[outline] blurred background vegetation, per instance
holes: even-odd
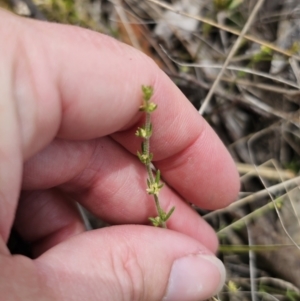
[[[210,212],[195,208],[217,231],[221,243],[219,255],[226,265],[228,275],[227,284],[223,291],[216,299],[223,300],[300,300],[300,196],[299,192],[300,144],[299,120],[300,92],[300,0],[175,0],[169,1],[143,0],[9,0],[0,0],[0,6],[24,17],[85,27],[114,37],[146,53],[167,73],[220,136],[234,158],[241,177],[241,191],[238,200],[228,208],[214,212]],[[101,227],[106,223],[89,215],[89,221],[93,228]],[[12,248],[16,248],[16,240],[11,240]],[[244,28],[247,33],[238,40]],[[256,12],[256,5],[261,5]]]

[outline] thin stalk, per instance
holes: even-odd
[[[142,148],[142,153],[137,152],[138,157],[143,164],[145,164],[148,176],[147,183],[148,188],[147,189],[148,194],[153,195],[156,209],[157,213],[157,217],[153,218],[149,218],[154,226],[159,226],[163,228],[167,228],[166,222],[170,217],[174,211],[175,207],[171,208],[171,210],[167,213],[161,208],[158,196],[160,190],[163,186],[160,180],[160,172],[161,171],[157,170],[155,176],[151,167],[152,154],[150,152],[150,138],[152,134],[151,113],[154,112],[157,107],[155,103],[150,102],[153,92],[153,88],[148,86],[142,86],[143,95],[144,97],[143,104],[139,110],[145,112],[146,116],[145,125],[142,127],[137,129],[136,135],[143,139]]]
[[[158,196],[156,195],[154,195],[155,205],[156,205],[156,209],[158,216],[161,216],[164,212],[161,207],[159,201]],[[166,222],[162,222],[161,224],[162,228],[168,229],[167,228]]]
[[[158,195],[154,195],[155,204],[156,208],[157,215],[161,218],[164,213],[164,212],[161,207],[159,202]],[[145,163],[148,175],[149,180],[151,184],[154,184],[155,182],[153,172],[150,163]],[[146,155],[149,156],[150,156],[150,137],[148,136],[144,138],[144,150]],[[151,117],[149,112],[146,112],[146,117],[145,126],[146,132],[149,132],[151,127]],[[167,228],[166,223],[164,222],[161,223],[162,228]]]
[[[150,156],[150,137],[148,136],[144,138],[144,144],[145,152],[147,156]],[[148,112],[146,112],[146,117],[145,126],[146,132],[149,132],[151,127],[151,120],[150,113]],[[154,178],[150,163],[149,162],[146,166],[147,171],[150,182],[152,185],[154,182]]]

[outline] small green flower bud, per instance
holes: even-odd
[[[148,113],[151,113],[156,110],[157,106],[158,105],[152,102],[149,103],[149,102],[144,101],[143,106],[142,104],[139,108],[139,112],[140,111]]]
[[[148,154],[142,154],[139,152],[137,152],[137,155],[140,161],[144,164],[150,164],[153,157],[153,156],[150,152],[149,156]]]
[[[135,135],[142,138],[150,138],[152,134],[152,126],[151,123],[149,129],[144,128],[146,127],[141,127],[141,128],[139,127],[136,132]]]
[[[142,138],[146,138],[147,137],[147,133],[146,129],[142,128],[138,128],[135,134],[137,136]]]
[[[158,195],[159,193],[159,192],[163,186],[163,184],[159,184],[155,182],[156,183],[152,183],[148,184],[148,188],[146,190],[148,194],[153,195]]]
[[[143,97],[145,101],[151,100],[149,99],[152,97],[153,93],[153,87],[149,86],[142,86]]]
[[[154,218],[150,217],[149,219],[151,222],[153,226],[157,227],[161,226],[162,222],[159,216],[158,216]]]
[[[152,102],[150,102],[149,104],[148,102],[147,111],[149,113],[151,113],[157,109],[157,104],[156,104]]]

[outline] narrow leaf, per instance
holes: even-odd
[[[160,178],[160,170],[157,170],[155,180],[156,183],[159,184]]]
[[[175,209],[175,207],[172,207],[168,213],[167,214],[164,221],[167,221],[170,217],[171,216]]]

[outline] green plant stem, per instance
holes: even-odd
[[[149,179],[151,184],[152,184],[155,182],[153,172],[151,167],[151,163],[147,164],[146,163],[146,167]],[[154,197],[157,215],[161,217],[163,212],[163,211],[160,205],[159,200],[157,195],[154,195]],[[146,116],[145,127],[146,131],[150,131],[151,121],[150,113],[148,112],[146,112]],[[150,153],[150,137],[146,137],[144,140],[145,144],[145,152],[149,157]],[[166,222],[162,222],[161,224],[162,228],[167,228]]]
[[[153,94],[153,88],[150,86],[142,86],[143,96],[143,103],[140,107],[140,111],[145,112],[146,118],[145,123],[143,127],[138,127],[135,135],[143,139],[142,146],[142,154],[138,150],[137,154],[141,162],[146,166],[147,174],[148,174],[147,183],[148,188],[146,189],[147,193],[153,196],[155,203],[157,213],[157,217],[149,217],[149,221],[150,220],[154,226],[158,227],[167,228],[166,222],[170,217],[176,208],[174,207],[168,212],[166,212],[161,208],[158,196],[163,184],[160,180],[160,171],[156,169],[156,173],[151,169],[153,155],[150,151],[150,139],[152,132],[151,114],[156,110],[157,106],[156,104],[150,101]]]
[[[156,209],[158,216],[161,216],[163,212],[163,211],[160,205],[159,200],[157,195],[154,195],[155,205],[156,205]],[[162,222],[161,224],[162,228],[168,229],[167,228],[166,222]]]
[[[145,151],[145,152],[149,157],[150,153],[150,137],[146,137],[144,140],[145,144],[144,143]],[[154,183],[154,178],[153,173],[151,168],[151,164],[149,163],[150,164],[146,164],[146,166],[148,174],[149,179],[151,183]],[[150,113],[148,112],[146,112],[146,115],[145,128],[147,132],[150,130],[151,120]]]

